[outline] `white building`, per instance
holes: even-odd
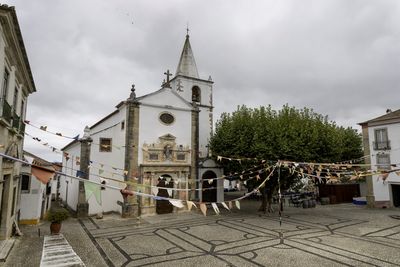
[[[9,156],[21,159],[22,157],[23,142],[25,126],[24,122],[28,95],[36,91],[26,52],[17,17],[14,7],[9,7],[5,5],[0,5],[0,87],[1,91],[0,96],[0,152]],[[0,157],[0,239],[6,239],[10,237],[12,233],[13,226],[18,220],[19,203],[18,203],[20,191],[19,186],[21,164],[17,162]]]
[[[392,111],[388,110],[386,114],[359,124],[362,126],[362,131],[364,148],[364,152],[370,161],[373,170],[387,171],[400,168],[400,110]],[[375,175],[367,178],[367,201],[369,206],[374,207],[400,207],[400,177],[394,172],[390,172],[388,176],[382,175]]]
[[[23,164],[21,170],[21,186],[20,211],[19,224],[38,224],[41,219],[43,219],[48,210],[50,209],[51,205],[52,194],[54,193],[53,189],[57,187],[56,180],[52,180],[46,183],[39,180],[31,170],[33,168],[28,164]],[[35,165],[47,169],[52,172],[56,171],[54,164],[38,157],[28,152],[24,151],[24,160],[30,159],[28,161]]]
[[[191,46],[187,35],[175,75],[171,80],[169,71],[165,72],[166,78],[160,90],[137,98],[133,85],[130,97],[116,106],[116,110],[96,123],[87,131],[93,141],[90,148],[90,154],[91,166],[89,179],[101,182],[101,176],[115,180],[106,179],[108,185],[120,187],[124,184],[114,180],[129,181],[132,185],[131,189],[154,195],[154,187],[168,187],[182,190],[158,190],[158,196],[169,196],[173,198],[186,199],[214,202],[219,202],[223,200],[223,180],[216,180],[211,183],[200,180],[222,176],[222,170],[208,156],[209,152],[207,147],[213,130],[213,83],[211,77],[205,80],[199,77]],[[138,211],[138,215],[173,212],[173,207],[168,201],[158,200],[143,197],[138,199],[136,207],[136,198],[124,202]],[[116,201],[124,201],[119,191],[105,188],[102,192],[103,202],[101,206],[93,198],[89,199],[89,214],[112,211],[121,212],[121,207]],[[82,144],[78,141],[74,141],[62,149],[66,153],[63,159],[63,171],[69,175],[75,176],[85,155],[81,155]],[[66,177],[61,181],[60,196],[67,203],[69,207],[75,210],[78,204],[79,182],[70,177]],[[207,187],[220,189],[209,189],[202,191],[194,190]]]

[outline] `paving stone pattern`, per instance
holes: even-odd
[[[399,216],[399,210],[370,210],[349,205],[335,205],[327,207],[317,207],[316,209],[286,208],[280,227],[278,214],[269,215],[259,214],[246,211],[225,212],[220,216],[213,215],[209,208],[210,216],[205,217],[198,213],[171,214],[146,218],[144,224],[137,221],[121,221],[117,224],[110,220],[103,221],[90,218],[78,221],[108,266],[400,266],[400,221],[392,215]]]

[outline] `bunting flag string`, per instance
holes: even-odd
[[[221,161],[220,162],[223,160],[234,161],[238,161],[236,162],[242,163],[242,161],[256,161],[260,159],[254,158],[236,158],[228,157],[217,155],[217,161]]]
[[[119,190],[123,196],[134,195],[152,198],[156,200],[163,200],[172,201],[175,206],[179,207],[183,207],[183,202],[186,202],[188,206],[194,207],[193,206],[197,207],[194,203],[198,203],[201,211],[205,216],[207,212],[207,208],[206,204],[210,204],[214,206],[218,203],[214,202],[199,202],[177,199],[158,196],[154,196],[150,194],[143,193],[139,191],[133,191],[122,188],[115,186],[100,183],[96,181],[85,179],[79,177],[75,177],[59,171],[54,171],[53,174],[56,173],[60,175],[81,181],[85,183],[96,185],[97,187],[91,187],[86,185],[87,190],[93,193],[89,194],[89,197],[93,194],[98,191],[97,188],[98,187],[106,187],[112,189]],[[12,160],[24,163],[33,166],[27,161],[16,158],[0,153],[0,156]],[[240,209],[240,204],[239,200],[243,199],[245,197],[241,197],[233,200],[229,202],[229,209],[233,208],[231,202],[235,203],[236,207]],[[264,185],[267,180],[272,176],[273,170],[269,175],[263,182],[261,185]],[[101,198],[97,198],[96,201],[101,202]]]
[[[47,126],[37,126],[33,124],[29,121],[25,121],[26,124],[33,127],[34,128],[41,130],[50,134],[68,139],[78,141],[80,136],[79,134],[73,137],[63,135],[63,134],[59,132],[55,132],[47,130]],[[94,142],[92,142],[93,145],[97,145],[102,147],[105,148],[113,147],[118,149],[120,149],[126,146],[122,146],[114,145],[115,144],[109,145],[101,144]],[[99,131],[91,134],[92,135],[102,132],[118,125],[119,123],[113,125]],[[35,137],[35,138],[40,140],[39,138]]]
[[[77,140],[79,139],[79,135],[78,135],[74,137],[66,136],[59,132],[54,132],[47,130],[47,126],[38,126],[34,125],[29,121],[25,120],[24,123],[32,127],[46,132],[50,134],[62,137],[73,140]]]

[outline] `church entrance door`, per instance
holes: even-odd
[[[393,203],[394,207],[400,207],[400,185],[396,185],[392,184],[392,189]]]
[[[202,185],[204,191],[202,191],[202,201],[205,202],[216,202],[217,200],[217,181],[218,180],[214,179],[211,184],[207,179],[215,178],[217,177],[215,173],[214,172],[209,170],[204,173],[202,177],[203,180]]]
[[[156,203],[156,213],[159,214],[163,214],[172,213],[173,211],[173,205],[167,200],[157,200]],[[162,175],[158,180],[157,188],[158,187],[171,188],[173,188],[174,183],[172,177],[169,175]],[[170,198],[169,197],[168,190],[166,189],[159,189],[158,192],[157,196]]]

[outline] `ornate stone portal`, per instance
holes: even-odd
[[[168,196],[164,194],[166,193],[166,189],[160,190],[155,189],[158,186],[174,189],[185,189],[189,188],[189,176],[191,168],[190,161],[190,154],[191,152],[188,145],[175,144],[176,137],[170,134],[167,134],[159,137],[158,143],[147,144],[143,144],[142,148],[143,154],[143,162],[140,166],[141,172],[143,176],[143,185],[142,192],[159,196],[182,199],[187,199],[188,195],[185,190],[168,190]],[[141,203],[140,201],[142,215],[156,213],[156,206],[161,206],[156,202],[159,201],[151,198],[142,198]],[[170,212],[177,211],[175,207]]]
[[[159,137],[159,142],[150,144],[143,144],[143,164],[147,165],[150,164],[172,164],[170,163],[179,164],[190,164],[190,150],[188,145],[185,146],[181,144],[177,145],[175,141],[176,137],[170,134],[167,134]]]

